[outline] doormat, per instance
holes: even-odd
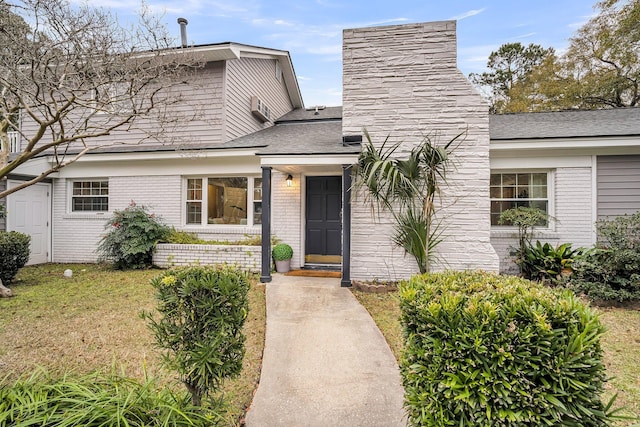
[[[304,269],[306,270],[292,270],[284,274],[288,276],[316,277],[335,278],[341,278],[341,272],[339,271],[310,270]]]

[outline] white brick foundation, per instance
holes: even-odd
[[[158,244],[153,256],[153,264],[162,268],[166,268],[196,265],[212,265],[223,264],[236,266],[243,270],[256,273],[260,273],[261,252],[261,246],[221,245],[201,245],[197,244],[193,245],[179,244]]]

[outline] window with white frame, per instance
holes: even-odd
[[[261,198],[262,188],[262,182],[261,178],[235,177],[198,177],[186,179],[185,217],[187,225],[248,225],[261,224],[262,202]]]
[[[519,172],[497,173],[492,172],[490,179],[491,219],[491,225],[499,225],[498,220],[501,213],[506,210],[518,207],[528,207],[537,208],[549,214],[549,199],[548,176],[548,172]]]
[[[71,197],[71,212],[105,212],[109,210],[109,202],[108,198],[109,192],[109,187],[108,180],[89,180],[85,181],[76,181],[72,182]]]

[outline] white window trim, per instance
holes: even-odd
[[[550,169],[522,168],[524,169],[494,169],[490,170],[490,174],[500,174],[547,173],[547,194],[548,210],[547,214],[552,218],[548,222],[547,227],[535,227],[536,231],[544,233],[556,231],[556,225],[557,221],[552,219],[556,217],[555,212],[555,169]],[[512,233],[518,227],[507,225],[491,225],[491,232],[498,232],[503,231]],[[489,197],[490,203],[492,199]]]
[[[66,211],[68,215],[75,216],[91,217],[108,215],[112,212],[111,191],[111,184],[109,179],[105,177],[95,177],[90,178],[68,179],[66,187],[67,191],[66,203],[67,207]],[[73,211],[73,197],[75,197],[73,193],[73,184],[77,182],[93,182],[95,181],[106,181],[109,189],[109,194],[102,197],[107,197],[108,210],[104,211]]]
[[[261,179],[262,175],[240,175],[226,174],[218,175],[213,174],[209,175],[205,175],[183,176],[181,188],[181,223],[185,230],[196,230],[204,228],[208,230],[215,229],[227,230],[234,227],[248,228],[251,227],[260,227],[262,224],[254,224],[254,189],[255,179]],[[207,184],[206,180],[210,178],[235,178],[247,178],[247,224],[209,224],[205,209],[208,204],[208,192],[206,189]],[[200,224],[187,223],[187,215],[186,208],[188,188],[188,179],[201,179],[203,184],[202,191],[202,212]]]

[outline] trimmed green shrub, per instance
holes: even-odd
[[[414,277],[400,286],[400,301],[406,345],[401,364],[406,407],[410,424],[418,426],[606,426],[611,414],[600,398],[606,380],[600,338],[604,330],[596,314],[568,290],[548,288],[516,277],[477,272],[448,272]]]
[[[78,377],[67,376],[56,380],[40,370],[28,378],[11,384],[0,384],[0,426],[24,427],[29,426],[55,426],[60,427],[83,426],[170,426],[175,427],[224,425],[219,407],[198,408],[190,405],[188,395],[178,396],[165,386],[161,386],[151,379],[146,379],[142,382],[117,375],[106,375],[94,373]]]
[[[25,234],[13,231],[9,232],[0,231],[0,278],[5,286],[9,286],[21,268],[28,262],[30,254],[30,236]]]
[[[191,394],[193,404],[199,407],[202,398],[212,391],[217,391],[224,378],[237,376],[240,372],[245,351],[245,337],[242,330],[248,311],[248,301],[249,281],[247,273],[228,267],[190,267],[185,269],[170,270],[153,279],[151,283],[155,288],[160,318],[156,319],[151,312],[142,314],[149,322],[149,326],[155,336],[157,346],[164,350],[163,360],[167,367],[178,372],[183,383]]]
[[[288,244],[284,243],[278,243],[273,247],[272,252],[273,259],[276,261],[283,261],[291,259],[293,256],[293,249]]]
[[[99,261],[112,261],[116,269],[139,269],[151,267],[153,251],[157,242],[167,237],[170,232],[170,228],[163,224],[160,218],[148,212],[148,208],[131,202],[128,207],[121,211],[115,210],[113,215],[105,225],[107,232],[102,238],[97,250],[99,257]]]
[[[625,301],[634,300],[640,300],[640,211],[634,214],[618,217],[612,220],[601,220],[596,223],[598,234],[598,242],[595,248],[587,252],[583,258],[573,264],[575,272],[568,284],[568,287],[579,293],[583,293],[592,299]]]

